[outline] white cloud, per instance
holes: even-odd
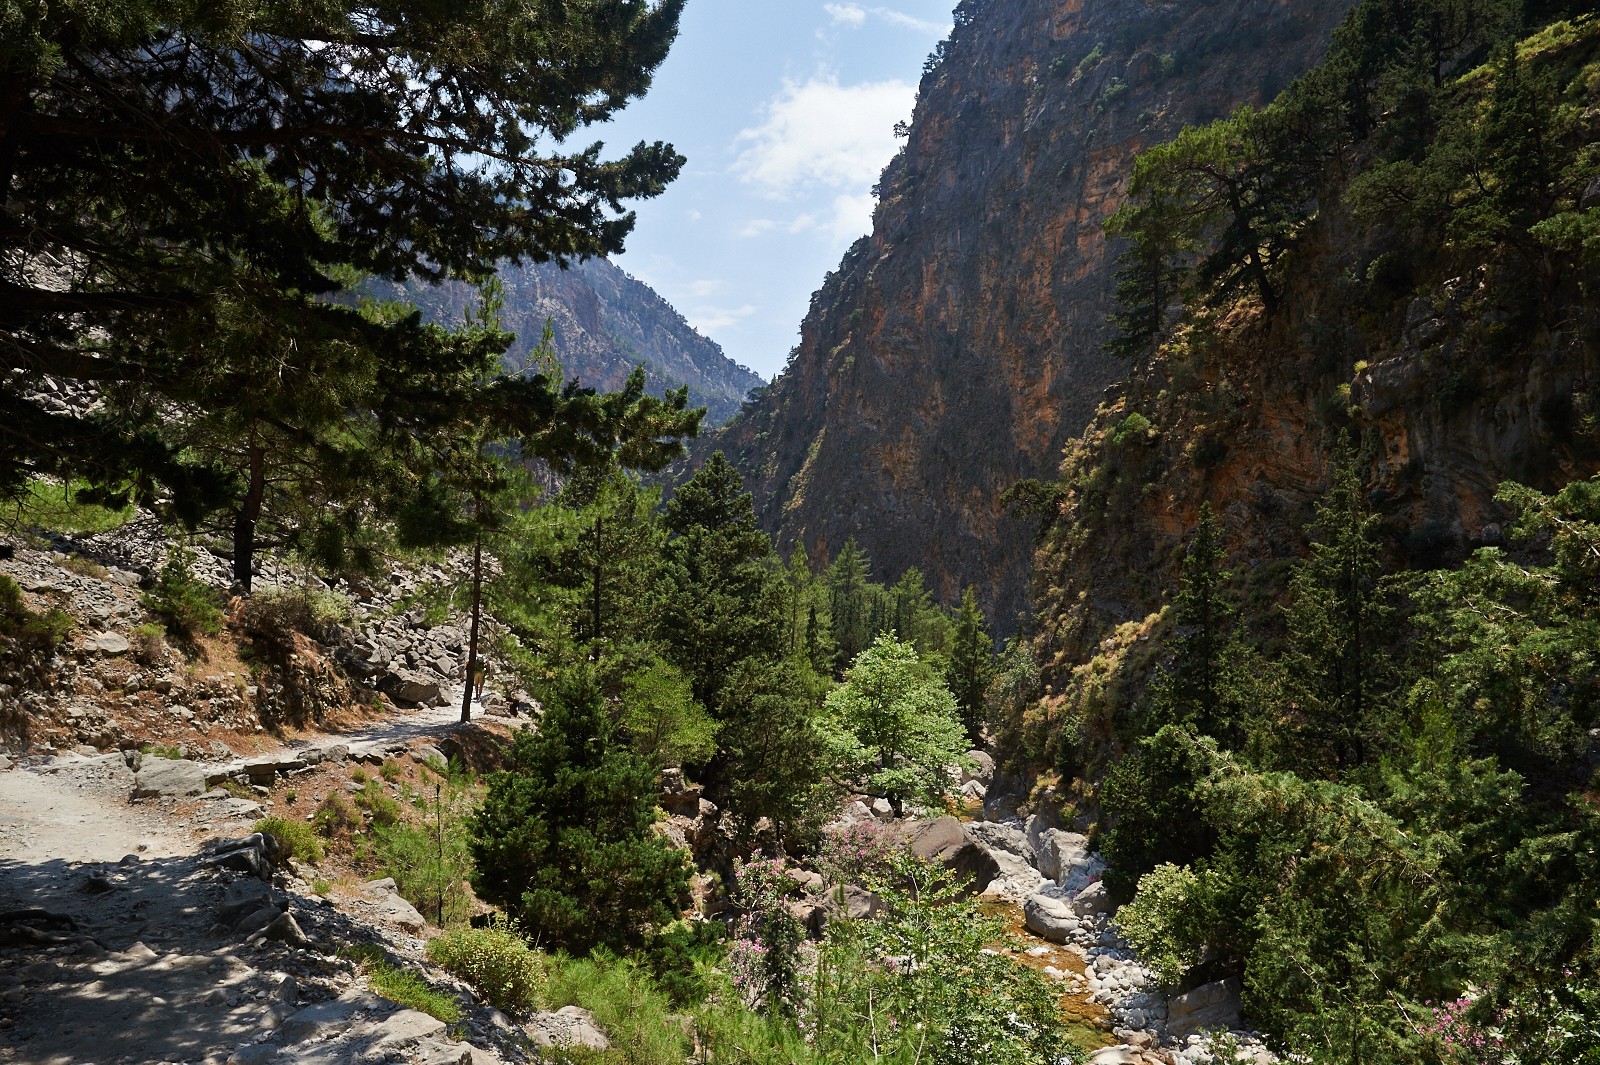
[[[772,196],[784,198],[806,188],[859,189],[872,184],[898,147],[892,132],[895,122],[909,118],[915,99],[915,86],[898,80],[842,86],[834,76],[819,76],[802,83],[787,82],[782,92],[766,104],[763,123],[740,133],[736,142],[745,145],[732,166],[741,179],[756,185]]]
[[[755,314],[757,308],[750,303],[738,307],[728,308],[713,306],[698,306],[684,313],[691,326],[703,334],[708,335],[736,324],[743,319]]]
[[[872,217],[877,199],[869,192],[856,195],[841,195],[834,198],[833,212],[820,229],[831,242],[842,247],[851,243],[857,238],[872,231]]]
[[[890,23],[942,38],[949,33],[952,27],[948,21],[942,23],[923,19],[890,9],[881,7],[871,9],[872,14]]]
[[[720,280],[709,279],[691,281],[687,287],[691,295],[697,298],[704,298],[714,295],[724,287],[724,282]]]
[[[830,17],[834,25],[845,25],[855,28],[862,26],[866,22],[867,12],[861,5],[852,4],[825,3],[824,9]]]
[[[865,7],[856,3],[825,3],[824,8],[830,19],[830,26],[844,26],[854,30],[864,26],[870,17],[897,26],[940,37],[944,36],[950,29],[950,22],[937,22],[919,18],[891,8],[881,6]]]
[[[752,238],[762,236],[778,228],[778,223],[772,219],[758,218],[749,221],[740,229],[738,235],[743,238]]]

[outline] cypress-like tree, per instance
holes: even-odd
[[[1356,454],[1343,442],[1334,454],[1331,482],[1319,503],[1309,531],[1312,539],[1308,555],[1298,563],[1290,579],[1288,605],[1287,690],[1297,724],[1295,745],[1301,766],[1315,773],[1325,761],[1343,769],[1365,762],[1388,672],[1383,662],[1390,617],[1376,537],[1379,518],[1370,511]]]
[[[1208,502],[1203,504],[1188,544],[1179,590],[1173,601],[1171,616],[1174,634],[1170,642],[1171,660],[1158,674],[1151,687],[1149,712],[1151,731],[1165,724],[1182,724],[1236,747],[1242,740],[1242,708],[1237,705],[1228,669],[1245,653],[1235,640],[1233,626],[1236,609],[1224,593],[1230,577],[1221,529]]]
[[[978,742],[987,718],[986,694],[996,671],[993,637],[988,632],[984,616],[977,603],[974,589],[969,586],[965,591],[956,617],[954,635],[945,674],[946,684],[955,698],[969,741]]]
[[[870,580],[871,562],[852,536],[846,540],[824,574],[828,597],[828,610],[835,653],[835,669],[841,671],[869,646],[881,629],[874,627],[874,586]]]
[[[583,953],[600,946],[622,951],[643,944],[650,931],[674,921],[688,901],[689,870],[681,853],[652,831],[657,794],[654,765],[616,740],[599,691],[586,671],[574,671],[556,687],[537,730],[524,729],[514,738],[510,768],[489,777],[486,797],[473,822],[474,887],[481,898],[501,906],[519,921],[527,935],[544,945]]]
[[[664,521],[671,534],[665,553],[665,597],[657,633],[669,659],[689,676],[696,699],[716,713],[720,693],[735,663],[749,657],[775,659],[782,656],[783,630],[781,581],[769,540],[757,525],[750,494],[743,487],[739,475],[719,450],[713,454],[691,480],[681,486],[668,503]]]

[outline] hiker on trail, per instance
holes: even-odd
[[[475,663],[473,671],[473,684],[476,698],[481,701],[485,684],[489,670],[487,661],[480,657]]]

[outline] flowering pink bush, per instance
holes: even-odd
[[[818,858],[818,865],[825,880],[830,884],[859,883],[879,875],[886,869],[890,857],[905,849],[905,842],[893,826],[875,822],[856,822],[842,826],[831,826],[824,831]]]
[[[1486,1000],[1466,996],[1440,1004],[1427,1003],[1432,1018],[1422,1026],[1422,1034],[1431,1044],[1440,1061],[1452,1065],[1600,1065],[1600,983],[1568,969],[1548,985],[1525,988],[1513,993],[1504,1007],[1492,1010]]]
[[[793,1016],[798,1010],[800,991],[799,947],[805,938],[805,928],[787,906],[787,897],[795,884],[785,875],[783,859],[755,857],[747,861],[736,860],[731,896],[738,913],[731,931],[732,938],[728,962],[734,985],[748,1007]]]

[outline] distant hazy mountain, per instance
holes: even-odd
[[[605,259],[592,259],[564,270],[553,264],[507,266],[501,273],[506,299],[501,322],[518,337],[505,358],[509,367],[520,368],[550,321],[553,334],[552,344],[566,376],[605,390],[619,387],[636,364],[644,365],[653,394],[687,384],[692,405],[707,407],[706,428],[723,424],[735,414],[749,392],[764,383],[756,373],[726,357],[719,345],[700,334],[658,294]],[[451,282],[441,286],[386,287],[385,296],[409,299],[432,321],[459,325],[477,297],[472,287]]]

